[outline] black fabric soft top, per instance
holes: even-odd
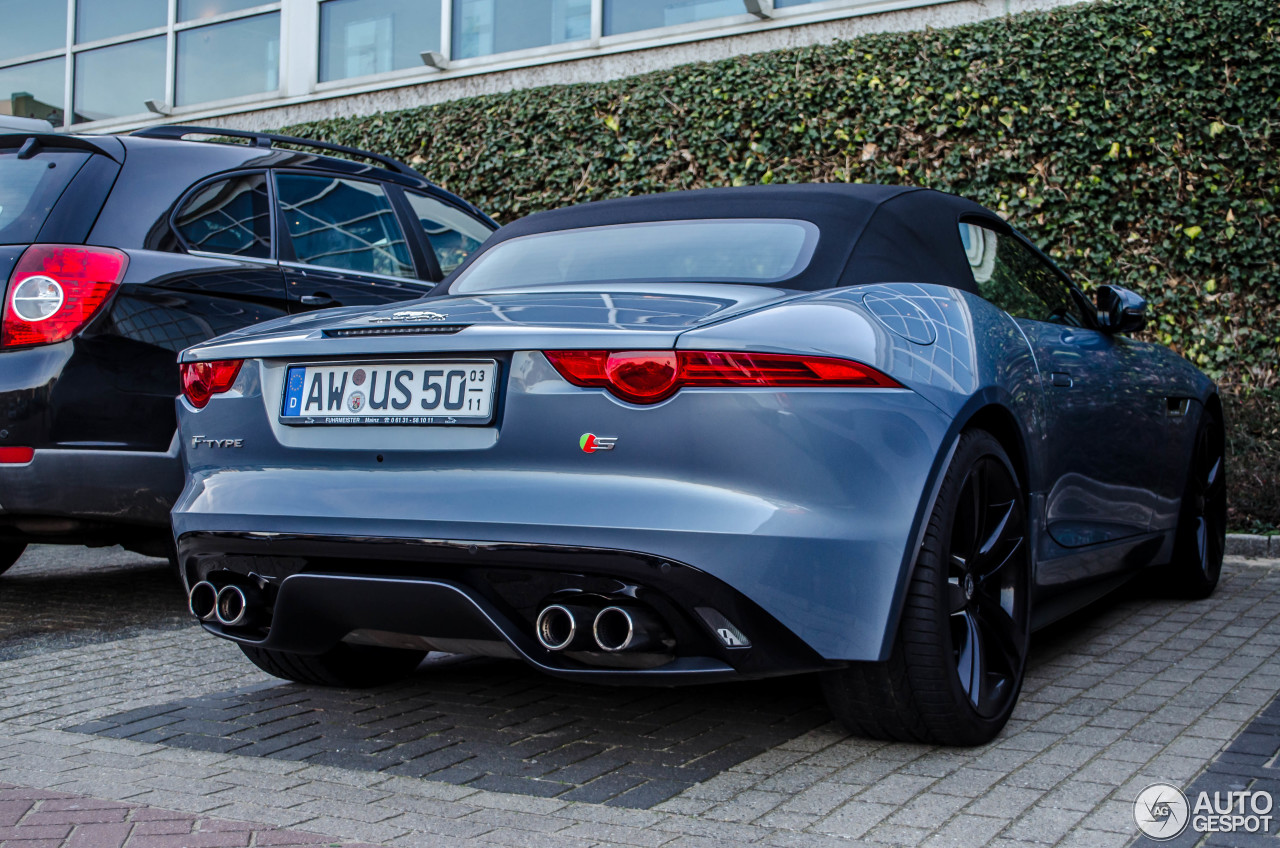
[[[630,223],[718,218],[766,218],[807,220],[817,225],[821,236],[811,262],[803,271],[777,287],[812,290],[876,282],[906,282],[937,283],[976,292],[957,226],[963,217],[1005,229],[1002,220],[981,205],[957,196],[928,189],[867,184],[817,183],[678,191],[598,201],[532,214],[501,228],[446,281],[442,289],[474,261],[500,242],[543,232]]]

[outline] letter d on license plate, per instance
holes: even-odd
[[[423,425],[474,425],[487,423],[491,418],[496,387],[497,363],[493,360],[451,360],[386,363],[326,363],[290,365],[287,370],[280,419],[284,423],[298,425],[328,424]]]

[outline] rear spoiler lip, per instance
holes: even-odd
[[[34,139],[43,147],[52,149],[73,150],[84,150],[106,156],[119,164],[123,164],[125,157],[125,146],[119,139],[112,136],[102,136],[96,137],[55,133],[25,132],[18,131],[0,133],[0,150],[19,148],[30,139]]]

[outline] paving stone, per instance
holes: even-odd
[[[855,799],[843,805],[812,828],[816,831],[855,839],[865,834],[896,810],[893,805],[868,802]]]
[[[331,845],[358,848],[349,840],[312,833],[282,830],[248,822],[196,816],[142,806],[0,784],[0,844],[12,848],[25,848],[46,843],[53,848],[220,848],[245,848],[250,845]]]

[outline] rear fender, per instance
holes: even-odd
[[[853,359],[875,367],[928,400],[951,420],[941,447],[934,458],[904,546],[880,660],[888,659],[916,560],[939,489],[961,434],[976,422],[980,427],[987,410],[996,410],[1015,423],[1013,434],[998,433],[1022,475],[1033,536],[1038,524],[1036,504],[1044,475],[1030,447],[1040,442],[1045,431],[1045,409],[1039,369],[1026,338],[1008,315],[977,296],[944,286],[898,283],[831,290],[777,304],[682,334],[678,348],[808,353]]]

